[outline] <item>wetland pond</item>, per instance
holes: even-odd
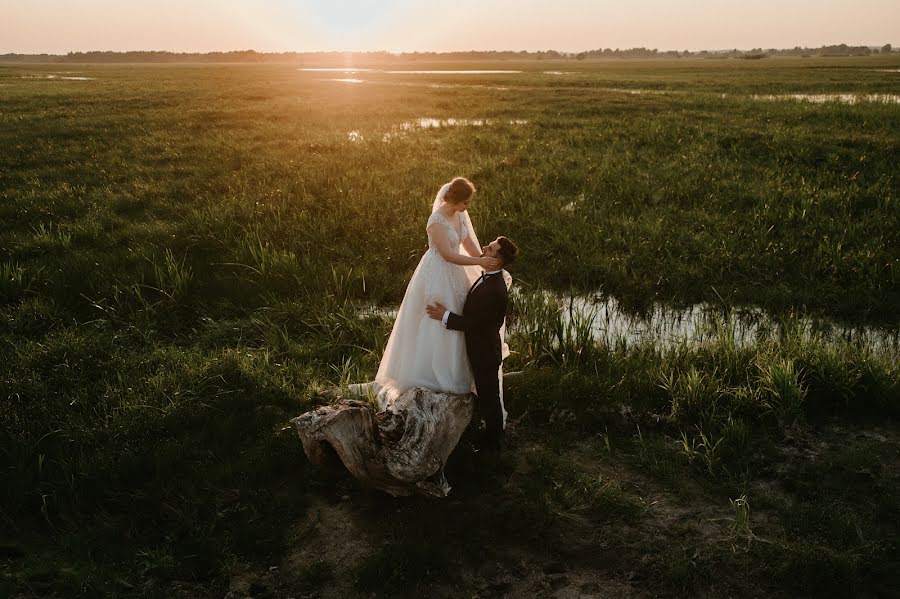
[[[763,339],[778,339],[791,335],[804,339],[816,338],[832,344],[849,343],[880,353],[900,353],[900,329],[844,325],[827,319],[804,317],[781,318],[755,307],[735,307],[727,314],[721,306],[703,303],[680,308],[657,303],[642,313],[625,309],[614,297],[598,294],[564,296],[549,292],[520,292],[513,288],[508,323],[510,336],[521,334],[527,336],[540,329],[553,331],[551,337],[559,334],[574,336],[578,330],[589,331],[592,339],[611,348],[649,344],[665,350],[682,344],[695,345],[732,336],[737,347],[745,347]],[[398,307],[368,307],[360,311],[360,317],[378,317],[393,321],[397,315]]]
[[[304,72],[336,72],[348,74],[352,74],[360,72],[377,72],[389,74],[434,74],[467,75],[490,74],[516,74],[524,72],[520,70],[386,70],[365,68],[343,67],[323,67],[321,68],[300,68],[299,71]]]
[[[694,344],[733,335],[736,346],[745,346],[766,338],[780,338],[789,333],[804,338],[817,338],[836,343],[845,341],[880,352],[900,352],[900,330],[867,326],[844,325],[827,319],[800,317],[781,318],[757,307],[736,307],[727,312],[719,305],[702,303],[680,308],[657,303],[641,313],[626,310],[616,298],[600,294],[564,296],[549,293],[523,294],[513,292],[512,301],[520,307],[510,320],[510,330],[526,333],[551,318],[564,328],[573,329],[587,327],[593,339],[613,347],[619,344],[633,345],[649,342],[662,347],[669,347],[683,343]]]
[[[44,74],[42,75],[23,75],[19,77],[22,79],[29,79],[52,80],[86,81],[91,81],[96,79],[95,77],[77,76],[70,76],[55,74]]]
[[[725,93],[717,93],[711,94],[721,98],[749,98],[756,101],[792,101],[819,104],[841,104],[854,105],[864,103],[887,104],[900,104],[900,94],[880,93],[860,93],[838,92],[836,93],[791,93],[742,95]],[[481,84],[435,83],[418,84],[385,80],[369,80],[345,77],[339,78],[321,79],[325,81],[354,84],[367,83],[378,83],[384,85],[423,85],[434,88],[480,88],[506,91],[512,89],[540,89],[530,85],[508,85],[496,86]],[[355,74],[365,72],[378,72],[386,74],[500,74],[523,73],[523,71],[377,71],[370,69],[323,69],[302,69],[300,70],[323,72],[329,71],[344,74]],[[609,87],[595,87],[596,92],[619,93],[637,96],[646,95],[664,95],[671,94],[681,95],[693,93],[686,90]],[[560,71],[544,71],[536,74],[563,75],[576,73]],[[705,96],[708,92],[695,92]]]
[[[388,142],[407,133],[419,130],[455,127],[476,127],[491,126],[499,124],[524,125],[529,121],[525,119],[480,119],[450,118],[442,119],[426,117],[402,122],[392,127],[390,131],[382,134],[381,141]],[[366,139],[360,130],[352,130],[347,133],[347,140],[353,142],[362,142]]]
[[[845,93],[824,93],[818,94],[796,93],[790,94],[777,94],[753,95],[752,99],[768,101],[789,100],[820,104],[831,103],[837,103],[853,105],[865,102],[871,103],[892,104],[900,104],[900,94],[872,93],[867,94]]]

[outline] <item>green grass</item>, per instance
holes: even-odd
[[[610,577],[632,574],[637,588],[680,595],[764,592],[881,591],[890,587],[897,526],[895,423],[900,410],[897,345],[879,349],[799,331],[798,315],[896,330],[900,308],[900,208],[896,161],[900,148],[897,104],[822,104],[753,100],[752,93],[900,93],[900,80],[876,69],[898,67],[896,57],[856,59],[593,61],[441,65],[445,68],[522,68],[523,74],[455,76],[366,75],[367,84],[345,85],[283,65],[65,65],[95,81],[23,79],[22,75],[55,71],[56,65],[0,65],[0,471],[0,592],[66,596],[171,596],[178,587],[198,596],[222,596],[237,573],[276,565],[296,548],[285,531],[315,503],[345,490],[348,482],[310,467],[287,420],[321,403],[327,387],[372,379],[392,322],[370,308],[396,306],[425,245],[424,224],[438,184],[464,174],[480,188],[471,212],[482,241],[509,234],[524,251],[515,265],[508,370],[523,370],[506,388],[514,434],[500,464],[485,464],[462,445],[447,467],[457,503],[398,501],[353,491],[348,513],[371,523],[373,553],[352,569],[351,592],[390,595],[427,592],[436,585],[468,593],[484,562],[503,562],[505,554],[588,569],[607,563]],[[724,309],[758,306],[787,322],[782,330],[738,344],[731,316],[713,321],[703,337],[674,344],[591,339],[591,317],[567,319],[567,294],[599,290],[633,310],[708,302]],[[648,494],[731,513],[720,536],[654,540],[661,516]],[[285,596],[342,584],[343,569],[322,556],[282,579]],[[382,141],[398,124],[422,117],[496,120],[488,126],[412,130]],[[875,444],[846,432],[885,426],[888,440]],[[826,444],[818,462],[790,449]],[[665,92],[634,95],[620,89]]]

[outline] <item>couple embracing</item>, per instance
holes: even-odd
[[[505,319],[511,278],[504,268],[515,260],[519,250],[507,237],[500,237],[481,248],[467,211],[476,189],[466,178],[458,177],[441,187],[435,199],[427,225],[428,249],[421,259],[409,283],[375,379],[378,384],[401,391],[415,387],[456,394],[466,394],[475,391],[478,410],[486,425],[485,433],[477,445],[486,450],[499,450],[506,418],[502,395],[502,360],[509,353],[505,343]]]

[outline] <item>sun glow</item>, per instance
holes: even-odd
[[[377,2],[366,0],[352,0],[322,1],[306,1],[300,9],[302,16],[307,18],[311,24],[320,29],[329,37],[346,38],[350,41],[356,36],[369,34],[382,28],[387,25],[394,19],[397,9],[402,3],[398,0],[384,0]]]
[[[104,50],[166,50],[178,52],[202,52],[253,49],[264,52],[369,51],[544,50],[576,51],[605,48],[713,49],[812,46],[827,44],[900,44],[896,37],[898,19],[897,0],[791,0],[759,0],[748,13],[745,3],[734,0],[698,0],[689,4],[654,0],[629,5],[606,0],[456,0],[451,3],[415,2],[411,0],[196,0],[133,0],[127,3],[114,0],[34,0],[30,2],[0,2],[0,54],[11,52],[29,53]]]

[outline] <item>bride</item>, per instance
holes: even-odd
[[[494,258],[484,257],[467,211],[476,190],[470,180],[458,177],[441,187],[435,199],[431,215],[427,223],[428,249],[422,257],[409,282],[375,379],[376,383],[401,393],[412,387],[421,387],[435,391],[463,394],[472,392],[473,384],[463,332],[446,330],[441,323],[427,317],[425,307],[438,301],[454,312],[461,313],[468,291],[483,269],[489,272],[500,268],[501,263]]]

